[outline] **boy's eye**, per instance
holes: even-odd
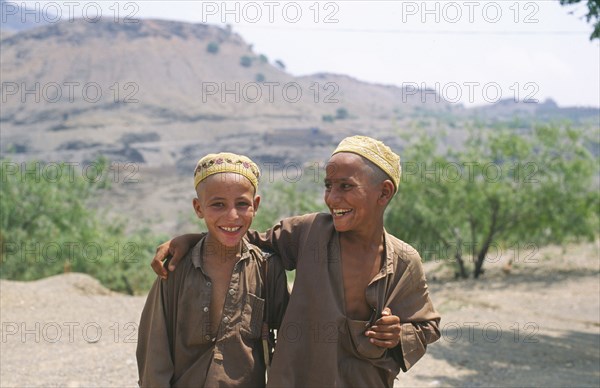
[[[214,203],[209,206],[214,207],[218,207],[216,208],[224,206],[224,204],[219,202],[218,203]]]
[[[247,202],[238,202],[237,205],[239,207],[247,207],[251,205]]]

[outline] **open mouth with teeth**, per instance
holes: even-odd
[[[233,227],[226,227],[222,226],[224,227],[218,227],[222,230],[226,232],[233,233],[237,232],[238,231],[242,228],[241,226]]]
[[[332,209],[332,213],[334,216],[335,217],[341,217],[353,211],[351,210],[353,209]]]

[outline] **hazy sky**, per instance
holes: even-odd
[[[519,100],[552,98],[561,106],[600,106],[600,46],[598,40],[588,41],[592,26],[584,20],[585,8],[583,4],[567,7],[560,6],[558,0],[536,1],[468,1],[302,1],[135,1],[77,2],[78,6],[71,6],[75,17],[81,17],[85,3],[102,4],[103,15],[112,17],[155,18],[222,25],[228,24],[248,42],[253,44],[255,52],[265,54],[271,61],[281,59],[291,74],[300,75],[320,72],[343,73],[368,82],[435,88],[448,100],[480,105],[506,98]],[[88,15],[94,15],[95,5],[87,8]],[[56,2],[64,7],[67,2]],[[63,19],[68,18],[64,10]]]

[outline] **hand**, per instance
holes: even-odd
[[[191,248],[199,241],[200,237],[199,235],[181,235],[158,246],[154,258],[152,259],[151,266],[156,274],[163,279],[167,279],[168,275],[168,271],[163,266],[163,262],[167,257],[171,256],[168,266],[169,271],[174,271],[177,265],[181,259],[187,252]]]
[[[382,317],[375,322],[365,333],[366,337],[370,337],[370,342],[380,347],[387,348],[395,348],[400,342],[401,326],[399,317],[391,314],[391,310],[386,307],[382,312]]]
[[[161,278],[166,280],[168,276],[168,272],[163,265],[163,261],[168,257],[174,255],[171,245],[172,239],[162,244],[157,247],[155,255],[151,262],[151,266],[155,273]],[[177,263],[173,264],[171,260],[169,264],[169,270],[173,271]]]

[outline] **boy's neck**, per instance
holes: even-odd
[[[236,261],[241,258],[242,244],[241,240],[236,247],[229,247],[222,244],[216,239],[213,238],[209,232],[205,239],[203,252],[202,254],[204,259],[212,260],[231,261]]]
[[[367,250],[374,249],[381,246],[383,243],[383,233],[384,231],[383,222],[375,227],[365,231],[348,231],[340,233],[340,237],[345,243],[356,247],[362,250]]]

